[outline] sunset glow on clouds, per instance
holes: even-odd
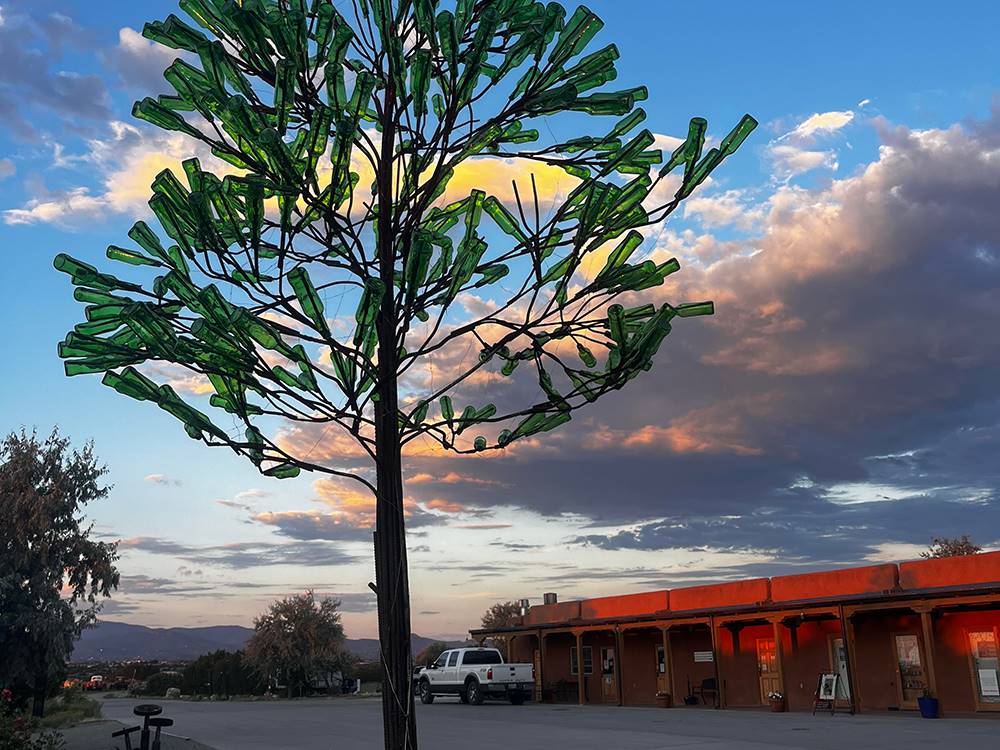
[[[937,535],[972,534],[981,545],[1000,545],[1000,346],[1000,109],[991,109],[998,84],[976,72],[996,69],[973,40],[929,68],[911,39],[942,39],[941,23],[986,35],[984,18],[874,18],[889,11],[864,6],[806,10],[790,3],[733,12],[687,79],[673,75],[695,41],[674,39],[665,63],[661,28],[696,9],[648,4],[649,22],[635,25],[632,13],[603,0],[590,5],[609,22],[601,38],[623,41],[622,80],[650,85],[649,123],[664,148],[674,148],[691,115],[706,115],[715,141],[747,110],[763,123],[750,142],[663,226],[650,229],[638,253],[659,261],[677,257],[683,269],[651,294],[659,303],[714,299],[714,318],[678,322],[649,373],[577,415],[569,425],[489,456],[455,457],[431,441],[414,441],[404,448],[409,555],[415,614],[414,631],[427,635],[462,634],[495,599],[596,595],[910,556]],[[3,2],[0,48],[0,108],[8,116],[0,174],[0,230],[10,273],[0,279],[14,338],[0,409],[5,427],[57,424],[78,442],[93,437],[115,485],[111,498],[92,511],[98,533],[121,541],[123,585],[107,616],[156,625],[248,622],[271,598],[308,587],[345,598],[350,636],[374,634],[371,546],[375,502],[363,484],[317,475],[281,482],[260,477],[247,462],[187,441],[172,419],[103,389],[94,378],[64,379],[54,346],[80,315],[50,259],[64,249],[94,260],[144,212],[149,183],[158,171],[200,151],[196,146],[127,120],[132,98],[150,93],[168,56],[136,35],[143,21],[174,10],[167,0],[126,7],[53,2]],[[369,456],[350,436],[324,425],[274,425],[282,448],[373,479]],[[479,351],[465,343],[442,351],[407,374],[402,400],[409,405],[475,360]],[[485,367],[461,388],[463,403],[525,403],[537,395],[538,383]],[[455,196],[479,186],[510,202],[512,179],[531,185],[524,165],[491,158],[455,178]],[[824,14],[830,42],[789,40],[782,23],[796,14]],[[533,168],[542,198],[564,195],[574,182],[564,171]],[[183,370],[160,368],[156,377],[197,398],[207,384]],[[864,8],[873,27],[897,31],[870,44],[850,18]],[[463,300],[465,316],[487,313],[499,301],[488,294]],[[345,327],[353,311],[330,304],[331,325]],[[837,38],[859,51],[846,61]],[[597,273],[599,252],[579,274]],[[743,82],[732,85],[732,71],[746,65]]]

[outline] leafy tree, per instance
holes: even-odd
[[[100,483],[107,470],[97,462],[90,442],[80,450],[70,449],[69,440],[54,432],[44,440],[23,431],[9,434],[0,444],[0,655],[0,685],[13,688],[16,702],[31,694],[34,716],[42,716],[46,695],[60,684],[66,672],[66,661],[80,632],[94,621],[101,599],[118,586],[116,545],[92,540],[81,515],[87,503],[106,497],[109,488]]]
[[[231,652],[220,650],[199,657],[184,668],[182,689],[185,693],[194,694],[204,693],[211,694],[221,694],[225,696],[259,694],[263,689],[263,683],[260,676],[245,657],[243,651]]]
[[[421,666],[430,664],[436,660],[441,654],[449,648],[448,644],[440,641],[436,641],[429,644],[415,656],[414,663]]]
[[[298,688],[299,695],[318,677],[327,677],[343,664],[345,635],[338,610],[341,602],[331,598],[317,600],[312,590],[303,594],[293,595],[273,603],[267,611],[254,620],[255,632],[246,644],[245,656],[267,682],[285,682],[290,698]]]
[[[480,620],[482,628],[491,630],[501,628],[509,627],[519,623],[520,619],[520,604],[515,601],[497,602],[487,609]],[[503,636],[494,636],[493,641],[497,648],[504,649],[508,640]]]
[[[934,538],[927,551],[921,552],[921,557],[927,559],[960,556],[976,554],[982,551],[982,547],[973,543],[966,534],[959,538]]]
[[[748,116],[704,154],[706,120],[691,119],[686,140],[665,157],[644,121],[645,86],[608,91],[620,50],[613,44],[588,51],[603,23],[584,6],[569,15],[559,3],[533,0],[179,0],[194,26],[175,16],[145,26],[144,36],[183,53],[163,74],[174,92],[137,102],[135,116],[191,139],[205,159],[188,159],[180,176],[167,169],[155,179],[149,204],[169,242],[141,220],[128,233],[135,247],[108,247],[108,258],[157,274],[154,280],[124,280],[63,254],[54,265],[71,276],[88,314],[60,346],[68,374],[104,373],[103,382],[125,395],[155,404],[180,420],[190,437],[246,455],[268,477],[294,477],[303,469],[358,482],[375,496],[375,555],[387,748],[417,747],[410,679],[411,654],[401,454],[419,440],[465,454],[496,450],[567,423],[575,409],[619,388],[652,366],[653,357],[677,320],[714,311],[711,302],[654,305],[645,293],[679,269],[679,263],[640,252],[644,229],[663,222],[744,140],[757,124]],[[147,362],[168,363],[207,378],[216,419],[137,367]],[[486,190],[468,187],[511,164],[520,165],[521,179]],[[509,384],[492,404],[471,386],[488,375]],[[538,176],[562,175],[564,194],[538,186]],[[357,470],[353,452],[372,459],[375,472]],[[342,309],[355,310],[352,323],[329,319]],[[590,124],[595,117],[617,118],[599,129]],[[315,448],[324,442],[350,451]]]

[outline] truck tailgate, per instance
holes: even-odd
[[[533,668],[531,664],[527,663],[515,663],[513,664],[502,664],[492,666],[493,677],[491,682],[498,683],[529,683],[533,682]]]

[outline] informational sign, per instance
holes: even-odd
[[[982,697],[1000,697],[1000,681],[998,681],[998,672],[994,669],[979,669],[978,672]]]
[[[698,663],[713,662],[713,651],[694,651],[694,662]]]
[[[819,693],[818,698],[822,701],[832,701],[836,699],[838,676],[835,672],[821,675],[819,686]]]

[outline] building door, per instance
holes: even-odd
[[[656,661],[657,693],[672,693],[668,681],[669,679],[666,670],[666,665],[665,654],[663,645],[658,645],[655,647]]]
[[[842,638],[836,637],[831,639],[831,659],[832,671],[838,675],[837,688],[836,696],[837,700],[846,703],[850,704],[850,685],[847,662],[847,654],[846,647]]]
[[[617,684],[615,658],[615,649],[611,647],[601,647],[601,654],[602,676],[602,699],[606,702],[617,702]]]
[[[897,679],[897,692],[901,707],[915,709],[917,705],[917,699],[921,697],[927,686],[919,638],[915,633],[893,633]]]
[[[760,684],[760,698],[762,704],[768,704],[768,693],[780,691],[780,679],[778,671],[775,639],[762,638],[756,640],[757,661]]]

